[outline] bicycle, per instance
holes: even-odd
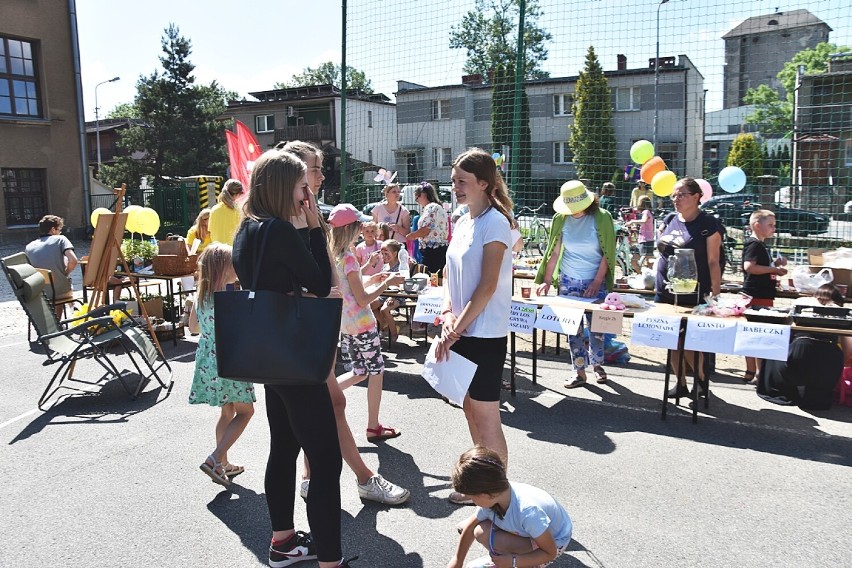
[[[549,232],[547,227],[538,214],[547,204],[543,203],[534,209],[527,206],[519,208],[517,218],[524,245],[522,254],[528,255],[531,249],[536,248],[539,255],[543,255],[546,250],[549,238]],[[525,221],[521,221],[522,217],[530,217],[529,223],[527,226]]]

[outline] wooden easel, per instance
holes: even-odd
[[[84,278],[83,285],[92,288],[92,294],[89,303],[89,310],[108,305],[109,280],[114,274],[116,263],[120,260],[122,268],[126,274],[132,274],[121,250],[121,245],[126,225],[128,214],[122,212],[124,198],[126,191],[126,183],[113,190],[116,196],[115,213],[103,214],[98,217],[91,246],[88,265]],[[131,288],[138,306],[140,315],[144,317],[149,333],[160,354],[165,357],[142,300],[137,279],[131,277]]]

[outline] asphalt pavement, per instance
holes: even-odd
[[[510,478],[545,488],[566,506],[575,523],[574,540],[555,567],[794,566],[846,566],[852,549],[846,530],[852,517],[849,467],[852,463],[852,408],[838,407],[820,414],[764,403],[732,373],[739,361],[720,359],[721,378],[713,384],[710,409],[693,425],[687,408],[672,409],[666,422],[660,419],[662,353],[636,350],[629,364],[610,368],[610,383],[567,391],[561,386],[568,375],[565,351],[557,357],[552,349],[540,360],[538,385],[530,381],[529,345],[521,340],[518,396],[504,395],[503,420],[510,453]],[[1,303],[0,318],[14,318],[0,326],[0,473],[3,477],[0,566],[110,567],[115,566],[265,566],[270,528],[264,496],[264,471],[268,440],[262,391],[252,423],[229,455],[248,469],[229,492],[210,482],[198,467],[212,448],[217,409],[186,404],[193,370],[195,339],[163,343],[174,370],[175,385],[170,397],[150,386],[139,399],[132,402],[118,384],[74,384],[95,394],[66,398],[44,413],[34,406],[52,371],[38,348],[27,343],[24,314],[11,302]],[[359,555],[358,567],[442,567],[455,549],[456,525],[474,510],[449,504],[449,471],[456,457],[471,445],[462,412],[440,400],[419,374],[426,348],[423,339],[413,343],[405,337],[388,355],[382,422],[401,429],[402,437],[380,444],[366,443],[366,388],[357,385],[348,391],[348,416],[366,461],[388,479],[412,489],[410,504],[394,508],[359,501],[353,474],[345,468],[341,480],[345,555]],[[101,375],[96,365],[88,360],[79,365],[75,376],[91,382]],[[304,502],[297,498],[297,528],[307,530]],[[469,559],[485,553],[475,544]]]

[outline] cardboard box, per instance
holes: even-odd
[[[808,261],[809,265],[821,267],[824,264],[823,253],[831,249],[819,248],[809,248],[808,251]]]
[[[159,297],[143,302],[144,307],[148,316],[151,317],[156,317],[162,319],[164,318],[164,302],[162,297]]]

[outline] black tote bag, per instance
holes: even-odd
[[[293,282],[294,295],[262,290],[218,291],[214,293],[214,320],[217,364],[219,376],[238,381],[283,386],[306,386],[323,384],[334,366],[342,311],[342,298],[309,298],[301,296],[301,286]],[[259,251],[255,245],[252,289],[258,280],[260,262],[265,248],[269,225],[263,223],[259,229]]]

